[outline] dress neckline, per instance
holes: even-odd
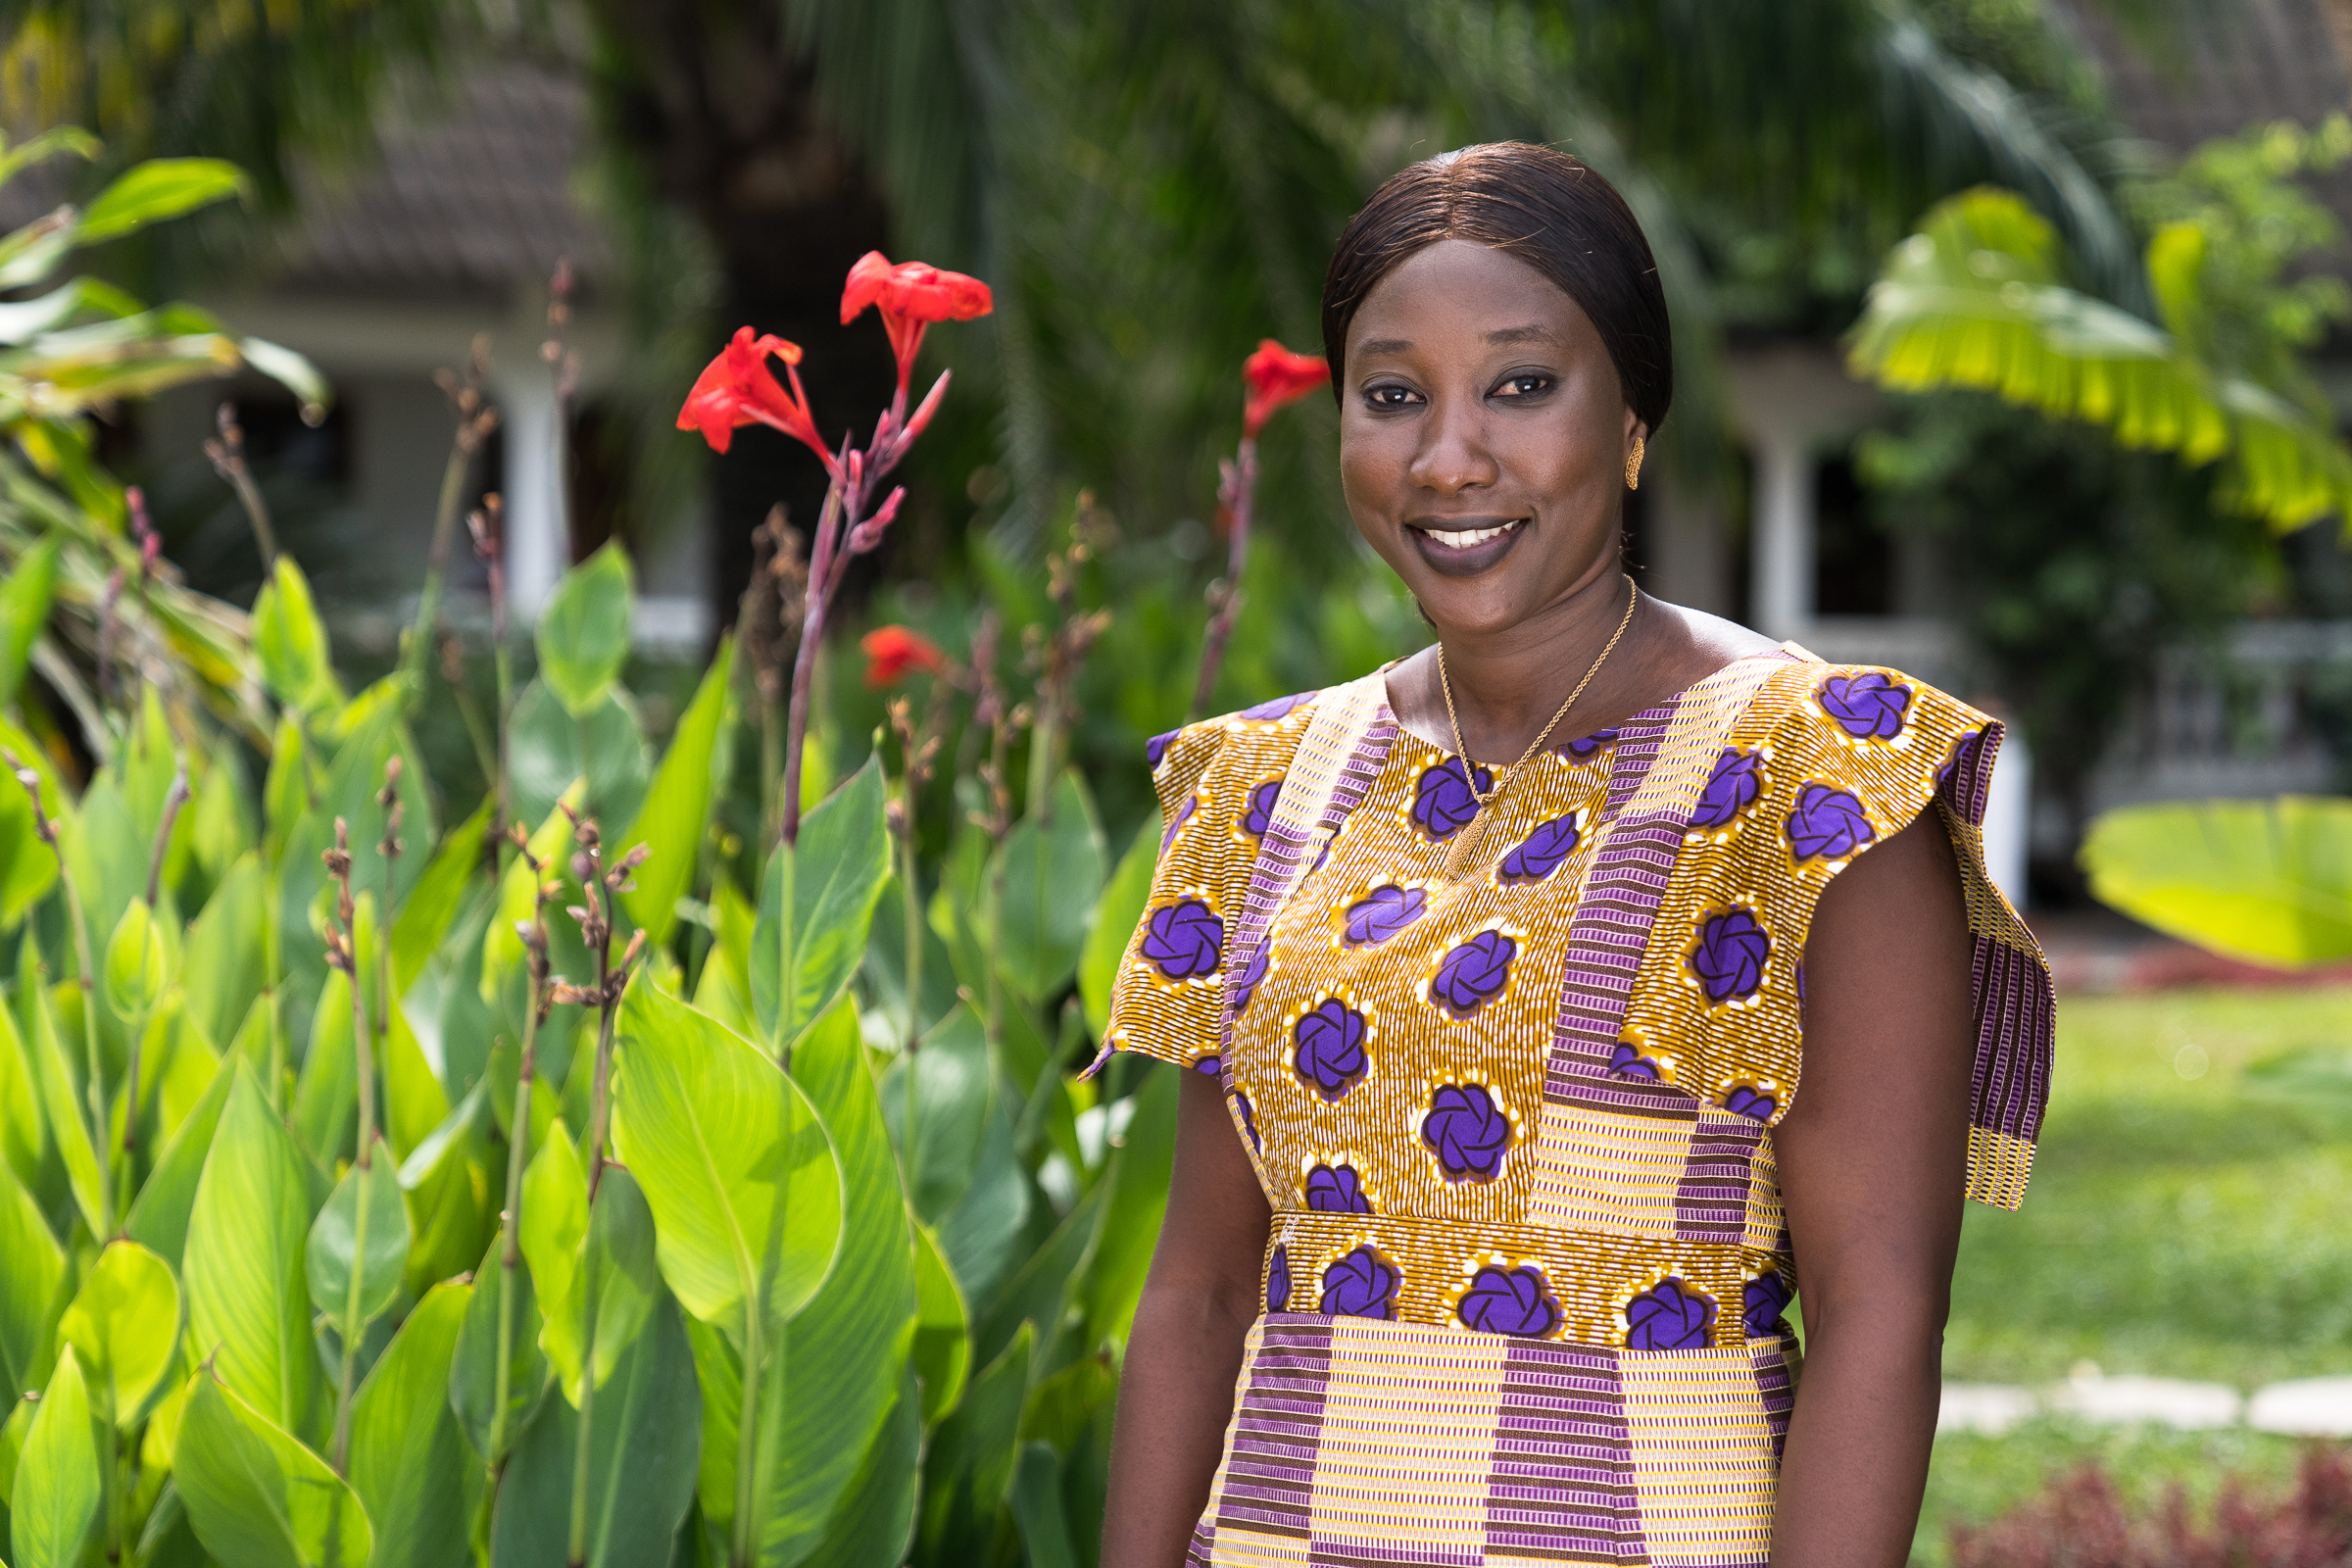
[[[1645,709],[1607,725],[1563,738],[1555,738],[1544,750],[1558,754],[1602,735],[1612,735],[1626,727],[1656,720],[1669,713],[1688,696],[1750,660],[1768,658],[1801,660],[1813,657],[1788,642],[1737,657]],[[1458,755],[1449,745],[1423,737],[1401,723],[1389,699],[1385,677],[1402,662],[1400,659],[1388,662],[1375,672],[1382,677],[1382,697],[1374,721],[1390,724],[1397,736],[1448,759]]]

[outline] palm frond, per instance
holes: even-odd
[[[2249,380],[2216,373],[2176,337],[2149,321],[2062,282],[2060,242],[2051,225],[2015,193],[1979,187],[1932,208],[1920,231],[1893,250],[1848,341],[1852,371],[1895,391],[1976,388],[2051,416],[2104,425],[2122,446],[2176,454],[2186,464],[2229,463],[2221,498],[2284,531],[2332,513],[2352,520],[2352,449],[2285,398]]]

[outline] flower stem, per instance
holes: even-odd
[[[829,488],[817,528],[800,636],[793,666],[787,719],[779,838],[785,845],[796,845],[801,817],[800,794],[811,681],[816,653],[824,632],[832,580],[837,574],[837,541],[841,530],[844,506],[841,485],[837,482]]]
[[[1206,711],[1229,639],[1242,603],[1242,586],[1246,569],[1257,466],[1255,437],[1245,435],[1224,488],[1231,522],[1228,564],[1221,594],[1206,628],[1200,673],[1187,720],[1198,720]]]

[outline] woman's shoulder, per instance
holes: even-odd
[[[1829,663],[1791,647],[1760,682],[1739,729],[1758,739],[1787,761],[1807,759],[1883,783],[1901,781],[1933,787],[1946,783],[1952,770],[1974,761],[1979,752],[1986,770],[2001,734],[1997,721],[1961,700],[1898,668],[1857,663]]]
[[[1279,776],[1298,748],[1324,691],[1313,690],[1268,700],[1236,711],[1200,720],[1155,736],[1147,744],[1146,755],[1164,812],[1175,814],[1182,803],[1202,794],[1254,789]]]

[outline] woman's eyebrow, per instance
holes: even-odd
[[[1552,341],[1553,335],[1549,329],[1540,324],[1527,324],[1492,331],[1486,334],[1486,342],[1497,345],[1536,341]]]
[[[1412,346],[1409,340],[1396,339],[1382,339],[1370,341],[1360,345],[1356,351],[1359,354],[1393,354],[1408,352]]]

